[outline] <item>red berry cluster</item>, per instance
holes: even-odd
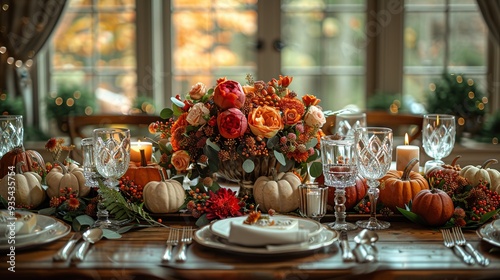
[[[495,210],[499,208],[500,202],[500,195],[495,191],[491,191],[488,186],[488,185],[483,182],[471,189],[469,196],[467,200],[469,206],[470,214],[470,219],[474,221],[479,221],[483,215],[487,213]]]
[[[205,205],[206,200],[210,198],[209,197],[206,192],[200,192],[200,188],[196,188],[195,190],[190,190],[189,192],[189,196],[191,199],[187,204],[187,208],[191,213],[193,217],[198,218],[203,214],[204,214],[206,210]]]
[[[368,214],[370,213],[370,209],[371,203],[370,201],[365,201],[364,199],[360,201],[360,202],[355,208],[358,212],[360,214]]]
[[[126,177],[122,177],[119,181],[119,189],[121,193],[129,202],[134,203],[142,203],[143,201],[143,186],[141,185],[137,185],[132,179],[131,181],[127,175]]]

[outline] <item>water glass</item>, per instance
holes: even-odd
[[[456,127],[455,118],[453,115],[441,114],[424,114],[422,133],[423,148],[426,154],[433,159],[425,163],[424,172],[425,172],[434,166],[444,164],[442,159],[448,156],[453,149],[455,141]]]
[[[345,188],[354,186],[357,178],[358,170],[357,170],[354,138],[347,136],[343,137],[338,135],[329,135],[321,138],[321,158],[325,183],[328,187],[335,187],[335,222],[328,225],[331,228],[335,230],[352,230],[357,228],[357,226],[351,223],[345,222],[346,214],[346,210],[345,203],[346,199],[345,194]]]
[[[14,148],[18,146],[22,146],[23,144],[24,131],[23,126],[23,119],[21,115],[0,115],[0,158],[5,154],[10,151]]]
[[[327,209],[328,187],[323,185],[319,185],[316,183],[307,183],[299,185],[300,201],[299,211],[302,216],[308,218],[313,219],[319,222],[322,217],[326,214]]]
[[[366,127],[366,114],[362,112],[353,112],[351,113],[341,113],[335,116],[335,121],[336,121],[334,134],[337,133],[343,136],[354,136],[354,131],[358,128],[362,127]]]
[[[98,175],[96,171],[95,163],[94,159],[93,150],[94,145],[93,144],[93,138],[89,137],[90,138],[84,138],[81,140],[82,160],[83,161],[82,165],[84,177],[86,180],[86,185],[93,188],[98,187],[97,177]]]

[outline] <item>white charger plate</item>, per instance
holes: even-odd
[[[22,241],[34,238],[38,235],[43,233],[49,230],[57,224],[57,221],[53,218],[48,216],[40,215],[27,211],[20,210],[16,210],[15,212],[22,215],[32,215],[36,216],[36,224],[34,227],[32,232],[28,233],[16,233],[16,242]],[[8,243],[9,238],[7,237],[8,232],[8,228],[2,226],[2,230],[3,229],[0,233],[0,244]],[[10,214],[7,210],[2,210],[2,212]]]
[[[229,243],[226,238],[221,237],[213,233],[210,229],[210,224],[201,228],[195,232],[193,239],[199,244],[206,247],[223,250],[227,252],[248,255],[274,256],[279,255],[289,255],[302,254],[313,251],[332,244],[336,240],[338,239],[338,234],[336,231],[328,230],[322,226],[318,234],[311,236],[308,242],[301,243],[297,244],[277,245],[262,247],[247,247]]]
[[[240,217],[236,217],[219,220],[214,222],[209,225],[210,230],[213,234],[223,238],[229,238],[230,228],[231,223],[237,223],[242,224],[247,218],[247,216],[242,216]],[[309,237],[313,236],[320,233],[323,228],[319,222],[313,220],[302,218],[283,215],[276,215],[271,217],[277,221],[282,220],[297,220],[299,229],[304,230],[309,230]]]
[[[500,220],[496,220],[492,222],[485,224],[476,230],[477,235],[483,240],[495,246],[496,246],[500,247]]]
[[[25,215],[27,213],[35,215],[37,219],[37,223],[33,232],[28,234],[15,234],[15,244],[9,244],[9,240],[2,232],[2,236],[0,239],[0,250],[8,250],[11,246],[15,246],[16,250],[48,243],[56,240],[63,237],[68,234],[71,230],[70,226],[54,218],[48,216],[36,214],[30,212],[24,211],[15,211]]]

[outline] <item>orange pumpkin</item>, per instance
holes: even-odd
[[[367,192],[368,187],[365,179],[358,175],[356,182],[354,186],[345,188],[345,193],[346,199],[345,203],[346,210],[350,210],[360,202],[365,196]],[[332,207],[336,206],[335,205],[335,188],[331,187],[328,190],[328,197],[327,204]]]
[[[407,203],[415,197],[415,195],[422,190],[429,189],[428,181],[418,172],[411,171],[413,167],[419,160],[414,159],[405,167],[404,171],[390,170],[380,181],[380,187],[379,200],[383,205],[389,207],[392,211],[397,211],[397,207],[404,208]]]
[[[430,190],[423,190],[418,193],[413,200],[412,205],[412,212],[420,216],[427,225],[432,226],[441,226],[445,224],[453,215],[454,211],[454,205],[452,200],[449,195],[445,192],[439,189],[434,189]]]
[[[24,162],[21,168],[22,172],[27,172],[29,171],[37,173],[41,169],[45,168],[45,163],[42,156],[37,151],[33,150],[25,150],[21,145],[8,152],[0,159],[0,178],[2,178],[9,173],[9,167],[16,166],[20,162]]]
[[[146,184],[152,181],[161,181],[162,179],[160,172],[161,172],[162,167],[157,164],[149,164],[145,166],[138,165],[135,163],[130,163],[129,167],[124,176],[129,178],[129,180],[133,180],[136,185],[140,185],[144,187]]]

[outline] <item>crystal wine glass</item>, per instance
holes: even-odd
[[[428,114],[424,115],[423,124],[423,132],[422,136],[424,152],[434,160],[427,161],[424,168],[424,172],[425,172],[434,166],[443,164],[445,163],[441,160],[450,154],[454,146],[456,129],[455,118],[453,115],[439,114]]]
[[[128,168],[130,160],[130,133],[129,129],[121,128],[98,128],[93,131],[94,158],[97,171],[102,177],[106,178],[104,183],[107,187],[118,190],[119,178],[124,175]],[[97,215],[98,219],[94,225],[95,227],[108,228],[116,228],[120,224],[116,221],[109,220],[109,214],[101,200],[98,206],[98,211]]]
[[[357,158],[357,164],[360,175],[367,180],[369,188],[368,193],[370,201],[370,218],[367,220],[361,220],[356,223],[359,227],[372,230],[381,229],[385,229],[391,226],[389,222],[377,220],[376,215],[376,208],[379,195],[379,179],[383,177],[390,169],[392,159],[393,141],[393,133],[390,128],[370,127],[358,128],[355,133],[356,150]]]
[[[366,113],[360,112],[349,112],[347,113],[340,113],[335,116],[335,133],[345,136],[350,136],[354,137],[354,133],[357,128],[362,127],[366,127]]]
[[[24,133],[23,124],[23,120],[22,115],[0,115],[0,158],[5,154],[10,151],[15,147],[23,145],[23,137]]]
[[[345,194],[345,187],[354,186],[358,174],[355,156],[355,146],[354,137],[334,135],[329,135],[321,138],[321,155],[325,184],[330,187],[335,187],[335,222],[328,225],[331,228],[337,230],[352,230],[357,228],[356,224],[349,223],[345,221],[346,215],[346,210],[345,203],[346,199]]]

